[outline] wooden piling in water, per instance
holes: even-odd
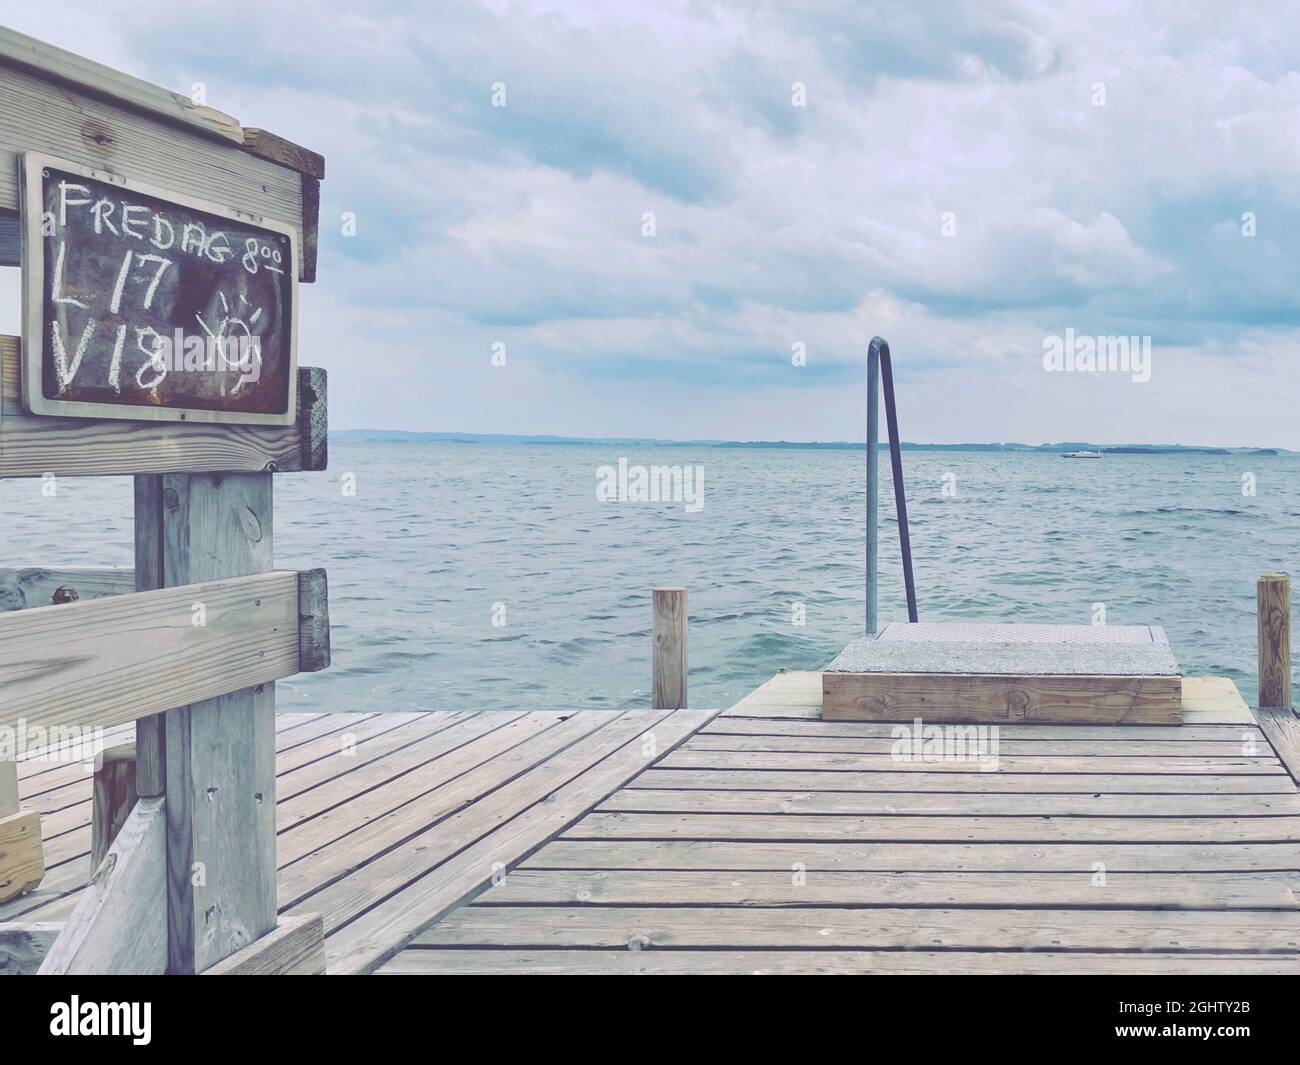
[[[658,709],[680,709],[687,706],[687,588],[654,588],[652,633],[653,643],[653,708]]]
[[[1290,667],[1290,591],[1289,576],[1284,573],[1268,573],[1260,576],[1257,584],[1259,706],[1265,708],[1288,707],[1292,706]]]

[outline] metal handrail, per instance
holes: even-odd
[[[878,423],[878,382],[883,383],[896,511],[898,520],[909,622],[915,623],[918,619],[903,475],[890,350],[887,341],[877,335],[871,341],[868,354],[866,511],[866,624],[868,636],[877,632],[878,533],[878,481],[877,458]]]

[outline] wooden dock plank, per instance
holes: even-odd
[[[827,722],[793,714],[818,677],[785,672],[742,701],[745,714],[678,711],[314,716],[278,723],[277,814],[281,914],[321,913],[330,972],[999,972],[1294,973],[1300,971],[1300,793],[1260,729],[1223,708],[1204,711],[1215,720],[1180,726],[1002,726],[996,772],[966,762],[903,762],[891,757],[889,725]],[[37,771],[30,781],[49,810],[47,850],[56,859],[38,891],[0,909],[30,922],[67,919],[87,878],[89,777],[76,766]],[[1206,700],[1223,703],[1230,692],[1211,684]]]
[[[1207,909],[1296,909],[1295,887],[1300,876],[1282,873],[1187,873],[1174,874],[1115,873],[1100,881],[1092,872],[1052,873],[874,873],[823,871],[807,877],[792,876],[789,870],[741,870],[725,873],[714,870],[545,870],[522,868],[509,873],[492,891],[480,896],[475,905],[526,905],[659,906],[663,905],[901,907],[940,906],[1024,907],[1029,899],[1036,908],[1073,907]]]
[[[850,770],[909,774],[913,772],[945,772],[951,774],[996,775],[980,768],[980,761],[907,761],[884,754],[854,754],[820,753],[813,750],[781,750],[774,752],[740,752],[702,748],[689,744],[663,760],[662,765],[668,769]],[[1035,756],[1031,754],[1011,754],[997,758],[998,772],[1030,774],[1059,774],[1063,772],[1083,772],[1087,774],[1197,774],[1270,776],[1287,775],[1277,758],[1185,758],[1172,756],[1144,758],[1073,756]]]
[[[731,769],[654,766],[641,775],[629,788],[803,789],[822,791],[909,792],[1060,794],[1295,794],[1294,784],[1282,774],[1258,775],[1065,773],[947,773],[780,769],[775,767]]]
[[[1114,725],[999,725],[999,733],[1002,743],[1032,741],[1097,741],[1107,745],[1132,741],[1158,741],[1162,744],[1220,742],[1240,744],[1252,736],[1258,740],[1263,734],[1256,725],[1185,725],[1173,730],[1165,726],[1125,726],[1118,736]],[[854,737],[881,739],[891,739],[898,735],[899,723],[822,721],[813,719],[755,716],[722,715],[700,731],[700,737],[722,735]]]
[[[766,949],[774,948],[864,950],[1058,950],[1183,951],[1243,951],[1300,956],[1300,910],[1267,911],[918,908],[807,908],[740,906],[607,907],[491,906],[461,906],[413,941],[420,946],[664,949]]]
[[[663,750],[668,750],[712,717],[714,711],[630,711],[568,748],[538,769],[512,780],[471,810],[464,811],[374,863],[362,880],[363,890],[373,896],[377,883],[399,889],[326,942],[331,971],[367,972],[386,960],[412,936],[466,896],[490,886],[495,875],[505,871],[637,773]],[[413,868],[422,871],[413,880],[410,875]]]
[[[411,840],[423,838],[446,819],[460,813],[459,825],[471,830],[488,811],[477,802],[490,797],[506,783],[545,765],[552,757],[607,725],[608,715],[575,716],[543,727],[503,750],[498,743],[503,737],[483,743],[467,745],[436,764],[431,789],[411,795],[410,785],[400,791],[401,800],[387,812],[370,818],[371,802],[356,810],[343,807],[295,826],[281,838],[280,907],[293,908],[324,891],[330,894],[308,907],[325,915],[327,933],[370,903],[375,892],[370,880],[382,881],[385,870],[398,876],[407,871],[402,853],[391,854],[405,843],[422,856],[424,844],[409,845]],[[340,818],[356,826],[341,834]],[[431,846],[447,842],[442,834]],[[359,811],[363,819],[358,823],[352,820]],[[383,863],[370,868],[372,859]]]
[[[1167,758],[1259,757],[1274,761],[1273,752],[1260,736],[1253,733],[1245,737],[1214,741],[1155,741],[1142,739],[1105,741],[1060,740],[1049,738],[1013,740],[998,736],[995,748],[987,745],[994,741],[972,737],[961,742],[972,750],[995,750],[1000,754],[1067,757],[1127,757],[1157,756]],[[693,738],[689,746],[691,750],[735,751],[802,751],[828,753],[890,754],[899,747],[899,739],[813,735],[746,735],[705,733]]]
[[[918,815],[952,817],[988,816],[1007,817],[1128,817],[1134,815],[1134,796],[1096,792],[1078,794],[936,793],[706,789],[662,789],[627,787],[602,802],[597,812],[724,814],[793,814],[874,816]],[[1265,795],[1233,795],[1192,793],[1177,795],[1143,795],[1140,810],[1142,818],[1196,818],[1300,816],[1300,793]]]
[[[879,817],[805,814],[611,813],[592,813],[564,833],[564,839],[662,839],[879,842],[1091,842],[1300,842],[1300,817],[1199,817],[1195,818],[1101,817],[933,817],[900,815]]]
[[[1006,725],[999,728],[996,766],[982,772],[978,760],[907,761],[895,756],[893,725],[820,721],[819,674],[782,673],[659,759],[490,888],[442,918],[379,968],[380,973],[565,972],[614,973],[662,972],[1293,973],[1300,971],[1300,792],[1229,682],[1189,683],[1193,723],[1180,726]]]
[[[376,971],[383,975],[472,975],[476,974],[585,975],[731,975],[893,974],[898,975],[1068,974],[1291,975],[1300,974],[1300,961],[1291,955],[1195,954],[1182,953],[988,952],[740,951],[532,950],[516,949],[405,950]]]
[[[981,770],[979,761],[907,761],[894,758],[887,754],[855,754],[796,751],[756,752],[701,749],[690,744],[661,761],[666,768],[730,768],[787,770],[791,769],[871,771],[897,774],[928,773],[997,775]],[[1255,776],[1286,775],[1285,770],[1275,758],[1216,757],[1212,758],[1049,756],[1010,755],[998,757],[999,773],[1018,774],[1175,774],[1250,775]]]

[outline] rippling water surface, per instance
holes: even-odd
[[[280,709],[361,710],[646,706],[650,669],[650,588],[667,584],[689,587],[690,702],[695,706],[729,705],[781,667],[818,669],[863,628],[863,455],[844,451],[335,442],[329,473],[277,476],[275,530],[278,565],[329,569],[335,665],[328,671],[279,683]],[[1249,701],[1255,694],[1255,578],[1265,570],[1296,569],[1300,521],[1300,457],[1160,455],[1071,460],[1044,454],[904,453],[921,618],[1089,623],[1094,603],[1105,603],[1107,622],[1163,624],[1186,672],[1230,675]],[[3,564],[131,564],[130,481],[115,478],[62,480],[51,500],[34,481],[0,482]],[[704,466],[704,508],[692,514],[679,504],[599,502],[596,469],[625,457],[630,464]],[[886,458],[883,465],[881,621],[906,618]],[[344,474],[355,474],[356,495],[340,490]],[[1257,495],[1242,495],[1247,472],[1257,479]],[[947,473],[956,495],[942,493]]]

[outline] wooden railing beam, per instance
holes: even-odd
[[[299,574],[293,570],[269,572],[0,615],[0,725],[14,728],[18,753],[44,742],[38,730],[106,727],[266,683],[302,672]],[[327,623],[323,618],[310,618],[304,623],[318,630]]]

